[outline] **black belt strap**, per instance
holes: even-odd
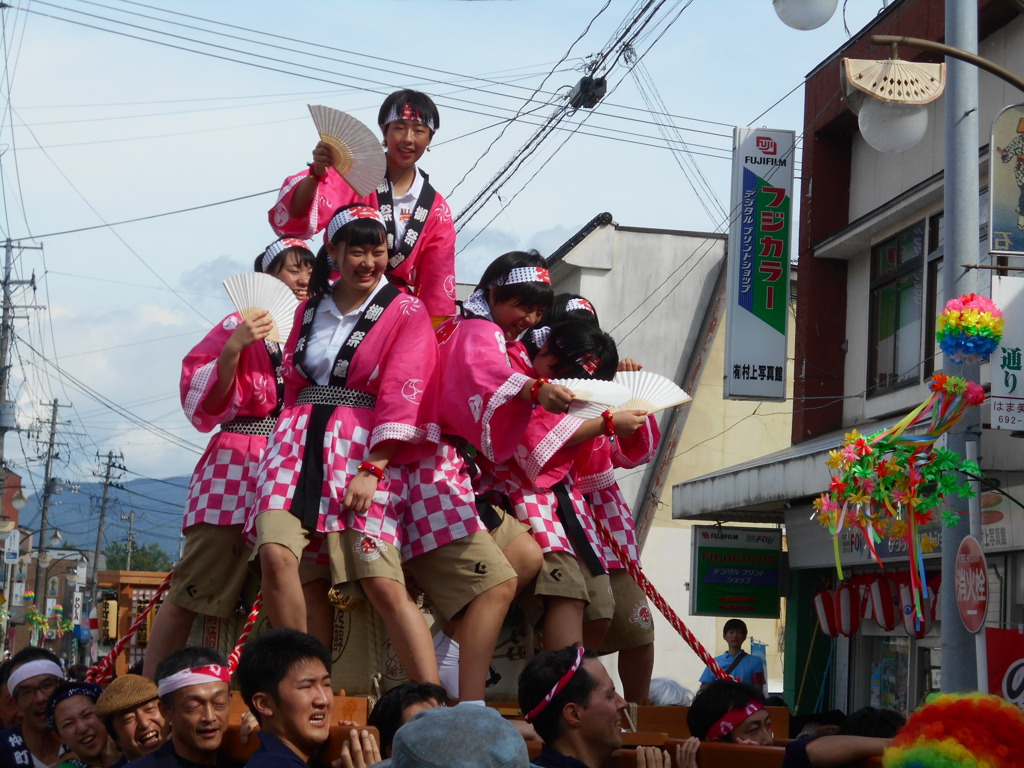
[[[597,554],[593,549],[577,516],[565,483],[560,482],[551,487],[557,499],[556,512],[576,553],[578,558],[584,562],[594,577],[606,573]]]

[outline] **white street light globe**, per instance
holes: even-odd
[[[825,24],[834,14],[839,0],[773,0],[774,9],[779,18],[788,26],[794,29],[807,31],[818,28]]]
[[[928,126],[927,105],[912,105],[891,103],[868,97],[865,101],[858,114],[859,129],[865,141],[878,152],[895,153],[906,151],[915,145],[923,138]]]

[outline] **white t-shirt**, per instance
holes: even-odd
[[[417,168],[415,177],[408,191],[402,196],[396,196],[392,184],[393,208],[393,214],[395,226],[395,249],[398,249],[404,238],[408,223],[415,209],[416,203],[422,191],[424,180],[421,172]]]
[[[347,314],[342,314],[330,295],[324,296],[317,309],[307,346],[303,364],[304,371],[319,385],[325,385],[329,383],[335,360],[342,345],[350,335],[362,313],[388,281],[383,275],[375,288],[361,305]]]

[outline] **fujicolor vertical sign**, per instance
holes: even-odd
[[[770,528],[746,528],[722,526],[691,526],[692,554],[691,563],[690,614],[737,617],[763,617],[778,618],[780,611],[780,574],[782,555],[782,531]]]
[[[725,397],[739,399],[784,400],[786,385],[786,341],[789,293],[789,269],[792,222],[792,196],[795,135],[793,131],[759,130],[737,127],[734,131],[734,144],[730,234],[728,248],[728,286],[727,291]]]

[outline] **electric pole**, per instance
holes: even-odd
[[[45,571],[42,557],[45,547],[50,499],[54,490],[55,478],[52,477],[53,461],[55,457],[55,445],[58,407],[58,401],[54,397],[51,408],[50,431],[45,461],[44,482],[44,490],[41,508],[40,527],[37,543],[35,590],[37,610],[42,605],[41,613],[45,613]]]
[[[132,554],[135,547],[134,532],[134,528],[135,510],[130,510],[129,514],[121,514],[122,521],[129,521],[128,537],[126,551],[126,559],[125,570],[131,571]]]
[[[122,488],[114,476],[115,471],[121,472],[125,470],[123,463],[123,454],[119,452],[108,451],[105,458],[106,463],[102,480],[103,492],[100,507],[96,541],[93,558],[93,572],[90,580],[89,597],[90,601],[89,605],[90,609],[95,603],[98,590],[98,572],[99,560],[102,550],[102,542],[110,487]],[[98,453],[97,458],[102,457]]]
[[[12,287],[30,285],[35,288],[35,275],[29,280],[12,280],[12,271],[14,259],[14,243],[9,237],[5,242],[5,256],[2,289],[2,314],[0,314],[0,467],[4,467],[4,439],[6,432],[17,429],[15,404],[7,401],[10,368],[8,361],[16,309],[12,297]],[[42,250],[42,246],[19,246],[22,250],[27,249]],[[17,309],[41,309],[45,307],[33,306],[18,306]],[[6,473],[4,479],[6,485]]]

